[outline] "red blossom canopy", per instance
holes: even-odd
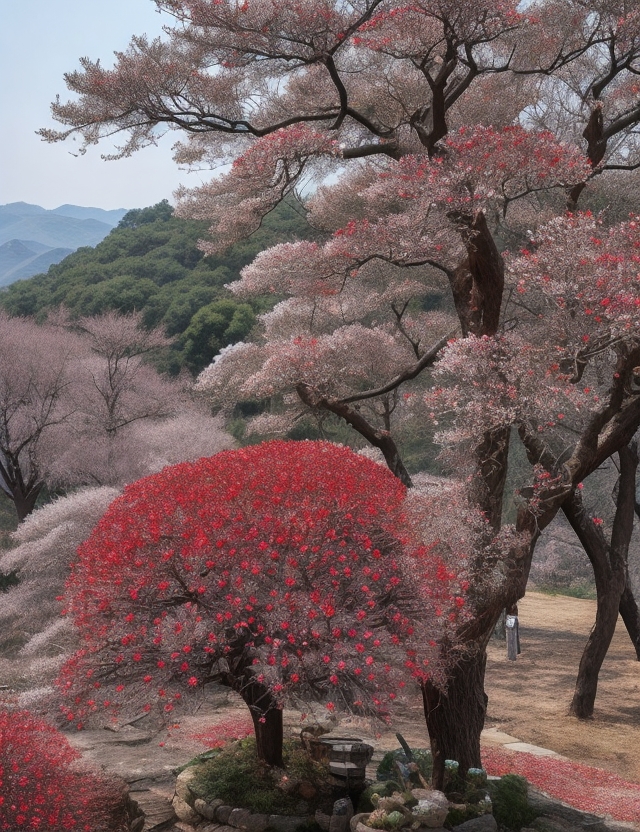
[[[406,489],[387,469],[347,449],[323,442],[289,442],[275,441],[175,466],[131,485],[112,505],[83,546],[68,585],[69,607],[84,638],[84,647],[64,668],[59,684],[68,695],[63,709],[72,722],[108,708],[171,712],[184,693],[215,679],[240,692],[259,719],[288,698],[315,696],[326,702],[328,708],[345,707],[365,711],[383,711],[409,677],[444,679],[436,645],[454,624],[463,605],[457,573],[447,563],[453,550],[438,540],[412,539],[403,514]]]

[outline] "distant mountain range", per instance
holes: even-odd
[[[81,246],[95,246],[114,228],[126,213],[127,209],[106,210],[92,207],[85,207],[66,204],[52,210],[22,202],[0,205],[0,287],[45,271],[53,264],[57,263]]]

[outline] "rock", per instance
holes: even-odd
[[[428,796],[419,800],[417,806],[413,807],[412,813],[417,821],[422,825],[431,828],[442,826],[449,810],[449,801],[443,793],[437,790],[433,790]]]
[[[330,747],[320,741],[320,737],[328,733],[332,730],[333,726],[327,723],[319,723],[314,725],[310,725],[303,728],[300,735],[303,746],[312,758],[317,761],[328,760],[330,751]]]
[[[319,810],[317,810],[315,814],[315,820],[318,825],[324,832],[328,832],[331,819],[332,817],[324,813]]]
[[[250,809],[234,808],[230,814],[226,824],[237,829],[245,829],[247,821],[251,814]]]
[[[329,828],[329,832],[347,832],[350,828],[350,821],[354,814],[353,805],[349,798],[342,798],[334,802],[332,815],[330,819]]]
[[[269,816],[265,814],[251,813],[242,829],[248,832],[264,832],[269,824]]]
[[[297,827],[308,824],[309,817],[299,816],[268,815],[268,826],[275,830],[275,832],[296,832]]]
[[[196,771],[192,768],[187,768],[177,776],[175,787],[175,794],[181,799],[189,804],[193,803],[194,796],[190,790],[188,784],[193,780],[196,775]]]
[[[454,832],[497,832],[498,827],[495,818],[490,814],[487,814],[471,819],[453,827]]]
[[[180,820],[190,824],[194,824],[201,820],[201,816],[184,800],[176,793],[172,801],[172,805],[176,815]]]
[[[174,796],[175,782],[172,782],[169,788],[165,791],[158,789],[149,789],[142,792],[135,792],[135,799],[141,810],[144,814],[145,822],[143,829],[151,831],[156,827],[165,828],[176,820],[176,815],[171,802]]]
[[[194,809],[204,818],[211,821],[215,820],[216,807],[199,798],[194,801]]]
[[[215,818],[219,823],[223,824],[227,824],[228,821],[231,814],[234,809],[234,807],[223,805],[219,805],[216,809]]]
[[[130,825],[130,832],[142,832],[145,822],[145,816],[141,816],[134,819]]]
[[[431,795],[433,790],[420,788],[411,789],[411,793],[414,798],[419,801],[422,799],[428,799]]]
[[[347,797],[348,798],[340,798],[334,802],[332,815],[347,816],[349,820],[353,817],[354,811],[353,805],[351,799]]]

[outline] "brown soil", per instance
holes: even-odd
[[[519,604],[519,619],[522,653],[515,662],[507,660],[505,644],[493,641],[489,648],[486,689],[489,699],[487,726],[510,734],[525,742],[551,749],[575,761],[610,770],[631,781],[640,782],[640,666],[623,623],[619,618],[614,639],[601,671],[593,720],[582,721],[567,714],[572,695],[581,654],[595,617],[596,602],[530,592]]]

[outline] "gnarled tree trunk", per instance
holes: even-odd
[[[569,711],[579,718],[590,718],[593,714],[600,670],[614,634],[620,607],[627,583],[627,560],[629,544],[633,528],[635,493],[635,478],[638,461],[636,446],[626,446],[619,450],[620,476],[617,504],[610,545],[605,539],[600,529],[586,513],[577,492],[564,504],[563,510],[583,545],[593,565],[597,594],[597,610],[596,619],[581,658],[574,694]]]
[[[277,703],[267,687],[255,681],[251,681],[241,686],[238,691],[249,708],[255,731],[258,758],[270,765],[283,768],[283,716],[282,709]]]
[[[457,662],[449,675],[447,691],[443,692],[439,690],[428,681],[422,685],[423,706],[430,739],[433,763],[432,785],[439,790],[443,788],[445,759],[455,759],[459,764],[461,773],[472,767],[481,767],[480,750],[480,735],[484,725],[487,703],[487,698],[483,688],[486,665],[486,651],[483,647],[470,651]]]

